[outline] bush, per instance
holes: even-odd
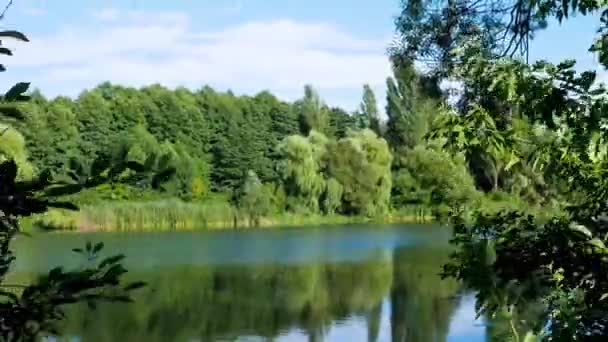
[[[404,151],[397,157],[393,174],[394,181],[393,190],[393,205],[398,208],[413,203],[417,203],[432,206],[467,206],[481,197],[481,193],[476,190],[473,178],[469,173],[463,158],[451,156],[446,152],[422,146]]]

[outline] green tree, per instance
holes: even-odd
[[[356,129],[361,128],[361,124],[357,122],[358,118],[350,114],[344,110],[338,107],[333,107],[329,109],[330,135],[334,136],[337,140],[346,136],[348,131]]]
[[[249,171],[243,182],[238,195],[237,202],[238,206],[247,216],[250,225],[259,225],[260,219],[269,214],[271,209],[270,197],[262,183],[253,171]]]
[[[386,111],[388,118],[385,136],[391,147],[395,149],[411,148],[422,143],[432,121],[438,111],[441,98],[432,81],[418,75],[413,65],[401,66],[395,65],[394,70],[394,77],[387,78],[387,88]]]
[[[362,101],[360,107],[360,111],[361,115],[365,117],[364,126],[363,128],[368,128],[375,132],[379,136],[381,136],[379,112],[377,107],[377,103],[375,95],[373,91],[369,85],[365,84],[363,87],[363,94]]]
[[[28,159],[28,155],[25,142],[23,136],[18,131],[11,127],[6,125],[0,124],[0,163],[5,162],[10,160],[14,161],[17,166],[17,174],[16,176],[18,180],[27,180],[33,178],[35,171],[33,166]]]
[[[38,92],[31,101],[20,106],[23,111],[29,114],[23,121],[15,123],[15,127],[23,133],[27,143],[27,148],[30,153],[32,161],[38,169],[43,170],[47,169],[54,173],[60,173],[71,158],[82,158],[80,150],[81,141],[76,113],[74,111],[74,104],[69,98],[59,97],[47,102]]]
[[[280,165],[279,165],[282,182],[288,197],[288,207],[292,210],[297,212],[301,211],[308,212],[317,213],[320,208],[319,200],[326,188],[326,182],[322,172],[325,166],[325,157],[328,141],[325,136],[312,130],[307,138],[297,135],[289,136],[283,141],[279,148],[283,157]]]
[[[375,216],[387,213],[389,208],[391,185],[391,171],[392,156],[385,140],[378,137],[371,129],[361,131],[352,131],[344,138],[330,145],[328,155],[328,174],[339,182],[343,187],[343,210],[347,213],[359,214],[369,216]]]
[[[440,140],[446,148],[454,152],[463,152],[472,172],[477,176],[478,184],[487,190],[497,191],[502,183],[502,176],[521,160],[519,153],[513,148],[517,139],[513,130],[500,130],[489,113],[479,106],[474,105],[465,115],[461,116],[449,112],[438,118],[436,126],[430,136]]]
[[[304,89],[304,97],[296,104],[299,112],[300,130],[303,135],[308,135],[310,131],[314,130],[321,133],[326,134],[328,133],[329,123],[328,109],[320,98],[318,94],[311,85],[306,85]]]
[[[428,147],[418,146],[396,157],[393,179],[392,202],[394,206],[398,208],[410,203],[424,204],[430,206],[469,206],[479,197],[473,179],[469,173],[463,156],[453,156],[448,153],[439,149]]]
[[[84,91],[76,98],[74,111],[76,112],[78,123],[78,129],[82,142],[80,146],[81,154],[84,159],[92,159],[100,154],[102,155],[108,153],[112,148],[114,134],[112,130],[112,113],[107,103],[99,92],[93,91]]]

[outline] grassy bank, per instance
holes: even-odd
[[[414,205],[397,210],[377,218],[356,216],[307,214],[299,214],[287,212],[275,212],[260,218],[253,222],[248,215],[234,207],[222,197],[208,201],[200,202],[187,202],[177,199],[143,199],[139,201],[126,200],[80,201],[80,211],[59,210],[51,210],[47,213],[29,218],[23,221],[23,226],[28,230],[42,229],[46,230],[95,231],[159,231],[225,229],[256,227],[282,227],[308,225],[359,223],[413,223],[434,221],[433,210],[424,206]],[[513,196],[500,196],[496,194],[490,194],[470,205],[474,208],[489,213],[507,209],[529,212],[538,216],[552,216],[559,210],[551,207],[533,207]],[[436,208],[437,212],[447,212],[447,208]]]
[[[52,210],[47,213],[30,218],[23,223],[30,229],[54,229],[78,231],[163,231],[209,229],[245,228],[254,226],[263,227],[305,225],[336,224],[373,222],[386,223],[427,222],[432,220],[429,210],[417,207],[401,210],[378,219],[373,219],[357,216],[329,215],[311,215],[287,213],[277,213],[261,218],[256,222],[251,222],[250,218],[226,202],[190,203],[174,199],[146,202],[114,201],[82,206],[79,211],[57,210]]]

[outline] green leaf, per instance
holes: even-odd
[[[606,299],[607,297],[608,299],[608,293],[605,293],[600,297],[599,301],[602,301]]]
[[[589,244],[595,247],[597,247],[601,249],[605,249],[606,248],[604,244],[600,239],[596,238],[594,238],[587,242]]]
[[[592,233],[591,232],[588,228],[584,226],[579,224],[574,223],[570,225],[570,228],[572,231],[580,233],[588,238],[590,238],[592,237]]]
[[[0,38],[7,37],[13,38],[19,40],[26,42],[29,42],[29,40],[26,35],[18,31],[12,30],[7,30],[3,31],[0,31]]]
[[[515,156],[516,155],[511,155],[511,157],[509,161],[505,167],[505,170],[508,171],[515,165],[520,161],[519,157]]]

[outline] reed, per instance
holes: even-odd
[[[431,210],[420,207],[407,208],[379,218],[371,219],[357,216],[327,215],[311,215],[287,213],[281,213],[261,218],[254,223],[243,213],[225,201],[209,202],[186,202],[176,199],[169,199],[148,202],[115,201],[83,206],[79,211],[53,210],[33,218],[25,225],[49,230],[54,229],[80,231],[111,231],[115,232],[136,231],[164,231],[245,228],[254,226],[261,227],[288,226],[374,222],[380,223],[427,222],[432,220]]]

